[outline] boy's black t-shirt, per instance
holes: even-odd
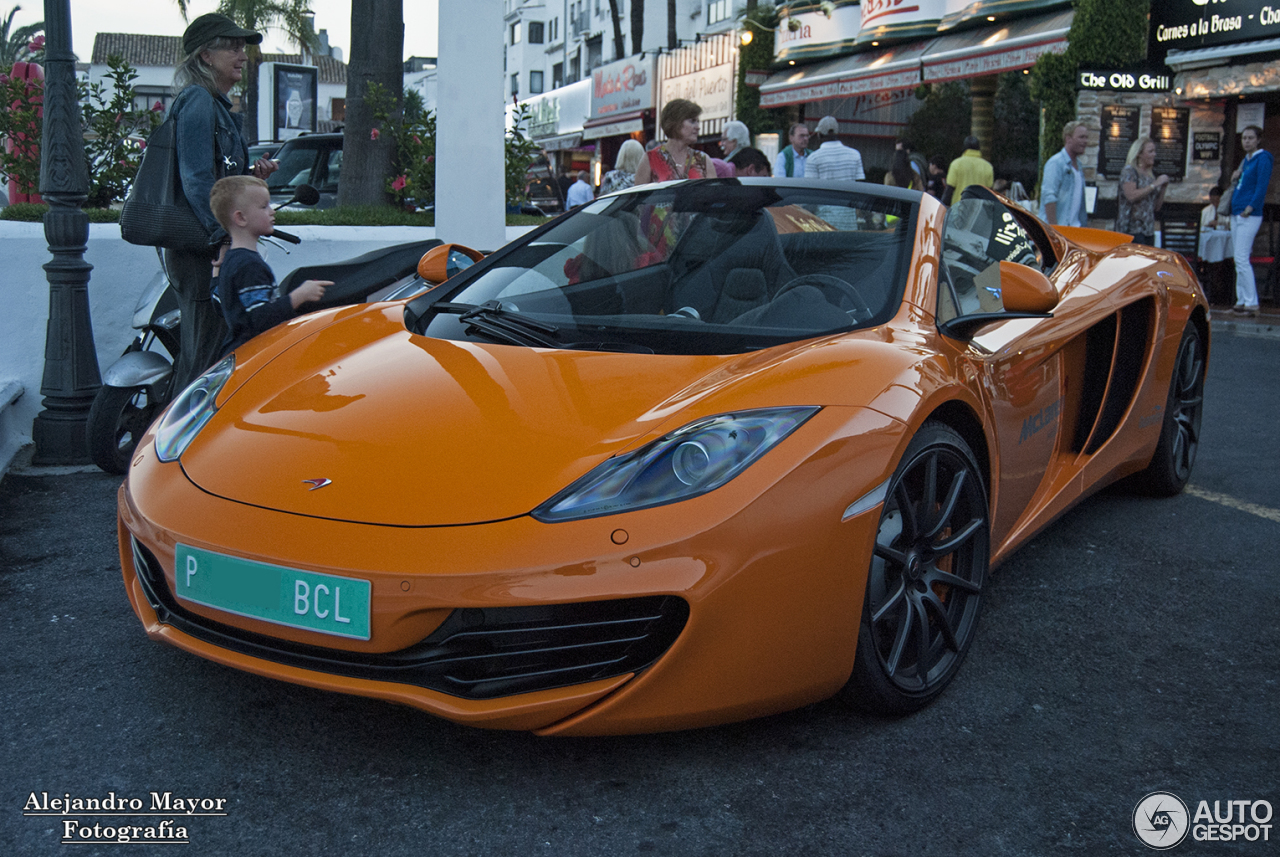
[[[228,336],[221,353],[225,355],[257,335],[294,316],[295,312],[288,296],[275,297],[275,282],[273,273],[261,255],[251,249],[235,248],[228,251],[221,267],[213,295],[220,304],[228,329]]]

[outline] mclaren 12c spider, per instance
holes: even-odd
[[[282,324],[230,354],[182,392],[141,441],[119,495],[119,545],[127,594],[149,637],[240,670],[323,689],[399,702],[459,723],[564,736],[686,729],[782,712],[838,694],[874,712],[905,715],[931,702],[955,676],[974,638],[991,569],[1083,497],[1121,478],[1159,495],[1181,491],[1196,457],[1209,338],[1206,298],[1183,258],[1102,230],[1052,227],[984,188],[971,188],[949,208],[920,193],[865,184],[763,179],[717,179],[649,185],[600,198],[487,255],[445,244],[422,258],[420,287],[406,298],[323,310]]]

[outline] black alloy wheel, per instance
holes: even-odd
[[[162,405],[147,387],[118,388],[104,385],[99,390],[91,406],[86,423],[86,441],[90,458],[94,464],[106,472],[121,475],[125,473],[139,441],[159,412]]]
[[[899,715],[916,711],[934,699],[954,677],[974,637],[989,563],[989,514],[984,482],[978,463],[962,437],[946,425],[930,422],[913,438],[889,486],[882,512],[868,579],[853,673],[844,693],[846,699],[875,713]]]
[[[1135,476],[1137,484],[1149,493],[1159,496],[1172,496],[1182,492],[1189,480],[1198,450],[1206,368],[1206,359],[1202,333],[1194,322],[1188,321],[1179,345],[1159,440],[1151,461],[1147,468]]]

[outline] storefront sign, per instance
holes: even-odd
[[[583,80],[544,94],[533,96],[521,102],[530,109],[529,136],[535,140],[580,133],[590,108],[592,80]]]
[[[1166,92],[1172,90],[1172,73],[1168,69],[1137,68],[1133,69],[1080,69],[1077,75],[1077,90],[1103,90],[1123,92]]]
[[[1193,143],[1192,156],[1194,161],[1215,161],[1220,160],[1221,142],[1221,134],[1217,132],[1193,132]]]
[[[697,103],[703,109],[700,118],[705,124],[708,120],[725,119],[732,117],[734,65],[730,62],[695,72],[666,79],[661,82],[660,100],[663,105],[677,98],[683,98]]]
[[[1160,0],[1151,4],[1149,35],[1151,48],[1147,56],[1162,57],[1168,49],[1184,50],[1280,37],[1280,4],[1273,0]]]
[[[850,4],[836,6],[829,14],[816,7],[811,11],[795,12],[781,18],[775,34],[774,60],[780,61],[828,56],[844,51],[856,43],[860,27],[861,15],[859,6]]]
[[[1101,136],[1098,160],[1098,174],[1108,178],[1118,178],[1125,165],[1129,150],[1139,136],[1141,108],[1135,105],[1104,105],[1101,109]]]
[[[1151,137],[1156,141],[1156,158],[1153,170],[1156,175],[1166,174],[1174,181],[1181,181],[1186,175],[1186,166],[1190,136],[1190,109],[1178,107],[1152,107],[1152,130]]]
[[[1035,64],[1039,57],[1047,53],[1063,53],[1068,45],[1064,39],[1002,50],[997,46],[981,52],[973,52],[956,60],[935,59],[927,55],[924,59],[922,76],[925,82],[942,82],[996,74],[1030,67]]]
[[[594,120],[636,111],[652,108],[654,91],[654,62],[652,58],[642,60],[637,56],[614,62],[596,69],[592,75],[591,108],[590,119]]]
[[[950,10],[948,6],[961,5],[952,0],[861,0],[861,29],[858,40],[862,43],[888,38],[912,38],[935,34],[942,19]]]

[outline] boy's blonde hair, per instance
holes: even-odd
[[[268,187],[265,181],[254,176],[236,175],[218,180],[212,187],[210,199],[210,207],[217,220],[225,230],[230,231],[232,214],[240,203],[243,194],[249,187]]]

